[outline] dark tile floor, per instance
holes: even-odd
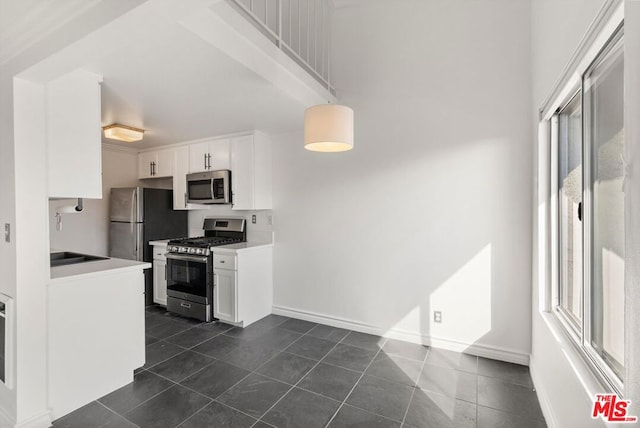
[[[274,315],[270,315],[243,330],[219,323],[205,324],[168,314],[163,308],[155,306],[146,310],[147,351],[145,367],[136,370],[134,382],[55,421],[54,428],[131,427],[175,427],[190,428],[213,427],[302,427],[425,427],[531,428],[546,427],[527,367],[472,356]]]

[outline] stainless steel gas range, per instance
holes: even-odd
[[[208,322],[213,320],[213,290],[214,284],[212,247],[246,241],[246,224],[245,219],[237,218],[206,218],[203,225],[204,236],[193,238],[170,240],[167,247],[167,310],[174,313]]]

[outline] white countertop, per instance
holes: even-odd
[[[171,239],[166,239],[162,240],[159,240],[149,241],[149,245],[156,246],[167,246],[168,242]]]
[[[109,273],[115,271],[140,270],[152,267],[151,263],[120,259],[116,258],[110,258],[105,260],[98,260],[80,263],[51,267],[50,272],[50,283],[70,277],[87,277]]]
[[[248,251],[260,249],[269,247],[273,247],[273,243],[257,242],[241,242],[243,243],[238,243],[219,246],[211,247],[211,250],[215,253],[235,253]]]

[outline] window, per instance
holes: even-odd
[[[554,310],[571,335],[597,370],[614,389],[621,393],[624,359],[624,204],[623,181],[624,176],[623,53],[621,28],[601,51],[582,76],[580,86],[551,119],[555,143],[554,156],[557,161],[552,180],[557,185],[555,249],[556,256]]]
[[[580,331],[583,318],[583,289],[582,256],[583,252],[582,215],[582,185],[583,181],[582,166],[582,101],[581,92],[578,92],[571,100],[558,114],[558,214],[558,235],[559,274],[558,283],[560,292],[558,298],[558,308],[576,332]]]
[[[585,140],[589,158],[588,189],[591,199],[587,232],[590,239],[590,269],[588,273],[590,278],[590,346],[618,376],[622,377],[624,362],[624,197],[623,189],[624,167],[623,75],[624,70],[622,41],[621,35],[587,72],[584,79],[585,107]]]

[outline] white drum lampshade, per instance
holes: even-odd
[[[305,110],[304,131],[304,143],[307,150],[322,152],[339,152],[353,149],[354,137],[354,114],[352,109],[346,106],[330,104],[323,104],[310,107]]]

